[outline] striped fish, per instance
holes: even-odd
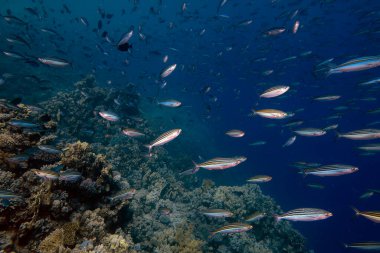
[[[100,110],[99,114],[101,117],[109,121],[115,122],[121,119],[120,118],[120,117],[114,113],[113,112],[101,111]]]
[[[332,213],[322,209],[310,208],[298,208],[300,209],[295,209],[287,212],[283,214],[275,216],[276,220],[278,221],[283,219],[293,221],[313,221],[326,219],[332,216]]]
[[[38,58],[38,61],[46,65],[53,67],[66,67],[72,65],[69,62],[63,59],[55,58]]]
[[[326,131],[322,129],[314,128],[301,128],[303,129],[298,129],[294,131],[297,134],[301,136],[311,137],[315,137],[325,135],[326,133]]]
[[[206,210],[201,211],[201,213],[209,217],[221,218],[230,217],[234,214],[232,212],[221,209],[208,209]]]
[[[370,140],[380,138],[380,129],[360,129],[362,130],[357,130],[342,134],[338,134],[338,137],[347,138],[347,139],[356,140]]]
[[[268,89],[261,94],[260,97],[267,98],[273,98],[281,95],[285,93],[289,90],[290,87],[288,86],[278,85],[280,86],[275,86]]]
[[[327,96],[322,96],[314,98],[315,101],[333,101],[338,99],[342,97],[339,95],[325,95]]]
[[[357,167],[350,165],[336,164],[332,164],[334,165],[328,165],[316,168],[305,169],[304,172],[303,170],[304,175],[311,175],[323,177],[328,176],[337,176],[354,173],[355,172],[359,170]]]
[[[353,211],[354,210],[356,215],[358,216],[362,216],[376,223],[380,223],[380,211],[360,211],[357,209],[353,207]]]
[[[181,102],[173,99],[167,99],[169,100],[159,101],[158,104],[159,105],[167,107],[171,107],[173,108],[181,106]]]
[[[47,170],[32,169],[31,171],[37,175],[39,177],[44,179],[53,180],[57,180],[59,178],[59,174],[53,171]]]
[[[370,144],[358,147],[358,149],[364,150],[367,151],[376,151],[376,152],[380,151],[380,143],[373,143],[375,144]]]
[[[375,251],[379,251],[380,249],[380,242],[360,242],[356,243],[346,244],[343,245],[347,248],[350,248],[362,250]]]
[[[223,170],[229,168],[234,167],[238,165],[246,160],[246,157],[241,156],[241,157],[224,158],[218,157],[199,164],[194,163],[195,166],[194,171],[196,172],[200,169],[198,168],[203,168],[207,170]]]
[[[129,128],[125,128],[122,132],[124,132],[122,133],[130,137],[138,137],[146,135],[134,129]]]
[[[264,212],[256,212],[252,214],[245,219],[246,222],[250,222],[257,221],[265,217],[266,215],[266,213]]]
[[[149,153],[150,153],[152,148],[156,146],[160,146],[165,144],[171,141],[177,137],[178,137],[182,130],[180,129],[172,129],[174,130],[170,130],[162,134],[154,140],[154,141],[147,145],[145,146],[149,149]]]
[[[175,69],[177,65],[176,64],[172,64],[174,65],[171,65],[163,70],[160,74],[161,79],[168,77]]]
[[[259,183],[268,182],[272,180],[272,177],[271,176],[263,175],[256,175],[258,176],[251,177],[251,178],[247,180],[247,182],[254,183]]]
[[[231,223],[231,224],[224,226],[211,233],[210,237],[212,237],[217,234],[228,234],[245,232],[250,230],[254,227],[252,225],[241,223]]]
[[[288,115],[287,113],[279,110],[273,109],[266,109],[258,110],[256,111],[252,109],[253,115],[259,115],[260,117],[274,119],[282,119],[287,117]]]
[[[246,134],[243,131],[235,129],[234,129],[227,131],[225,134],[231,137],[237,138],[242,137]]]
[[[6,190],[0,190],[0,199],[15,199],[22,198],[21,196],[14,193],[10,191]]]
[[[354,59],[344,63],[336,67],[332,68],[328,71],[328,74],[332,74],[348,72],[352,72],[365,70],[373,68],[380,66],[380,57],[378,56],[371,56],[367,57],[363,57]]]

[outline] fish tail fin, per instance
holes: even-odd
[[[256,116],[257,113],[256,112],[254,109],[251,109],[251,113],[248,114],[249,117],[253,117]]]
[[[351,208],[353,209],[356,215],[360,215],[360,211],[354,207],[352,206]]]
[[[199,168],[198,164],[196,164],[193,160],[192,162],[194,166],[193,170],[193,174],[197,173],[198,172],[200,168]]]
[[[275,215],[273,216],[275,220],[276,225],[281,219],[279,215]]]
[[[148,144],[147,145],[143,145],[147,148],[148,148],[148,153],[150,154],[151,153],[152,145]]]
[[[215,232],[211,232],[209,236],[208,235],[208,239],[210,239],[214,237],[216,233]]]

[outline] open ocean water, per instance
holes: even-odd
[[[290,223],[306,238],[306,247],[317,253],[356,252],[344,245],[359,242],[380,241],[380,225],[361,216],[356,216],[352,206],[362,211],[380,210],[379,152],[380,146],[380,99],[380,1],[374,0],[220,0],[180,0],[115,0],[111,1],[91,0],[74,1],[70,0],[45,1],[41,0],[1,0],[0,41],[0,97],[9,100],[19,98],[24,104],[36,104],[50,99],[60,92],[74,90],[74,83],[90,73],[95,76],[98,86],[118,92],[133,84],[140,99],[139,112],[155,131],[153,136],[174,128],[182,129],[180,138],[164,146],[173,158],[185,154],[191,157],[185,167],[192,168],[191,160],[200,163],[214,157],[229,157],[244,156],[248,159],[236,167],[220,171],[207,171],[203,169],[190,177],[213,180],[218,185],[237,186],[246,184],[248,178],[258,175],[270,175],[272,181],[259,184],[263,193],[273,198],[284,212],[298,208],[316,208],[330,211],[334,216],[319,221]],[[307,174],[307,170],[331,164],[351,165],[360,169],[346,175],[321,177]],[[268,89],[279,85],[290,86],[284,94],[271,98],[259,97]],[[299,135],[295,131],[306,128],[325,129],[324,135],[311,137]],[[353,140],[341,134],[367,128],[365,140]],[[182,103],[177,109],[157,104],[172,98]],[[265,109],[275,109],[288,114],[281,119],[273,119]],[[224,134],[230,129],[237,129],[246,133],[240,138],[234,138]],[[120,42],[129,32],[128,50],[119,50]],[[164,78],[162,70],[176,63],[174,71]],[[295,142],[284,148],[284,143],[295,135]],[[374,144],[370,151],[357,148]]]

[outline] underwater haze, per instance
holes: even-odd
[[[380,171],[380,2],[376,0],[187,0],[115,0],[111,1],[99,0],[1,0],[0,12],[0,252],[79,253],[168,252],[269,253],[326,253],[380,251]]]

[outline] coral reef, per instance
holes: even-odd
[[[3,100],[0,105],[0,189],[11,191],[21,197],[17,201],[13,200],[7,205],[0,206],[0,241],[4,252],[53,252],[92,253],[151,252],[164,253],[217,252],[221,253],[250,252],[255,253],[306,252],[304,238],[286,222],[276,223],[271,216],[281,211],[272,198],[265,196],[257,185],[227,186],[217,186],[210,180],[201,181],[197,176],[182,177],[178,173],[191,167],[191,160],[188,154],[178,152],[173,159],[163,147],[157,147],[151,157],[146,157],[145,139],[134,139],[122,135],[121,130],[125,127],[137,128],[149,138],[153,136],[153,130],[147,121],[139,118],[138,102],[139,98],[132,85],[121,92],[98,87],[93,76],[88,76],[75,84],[73,90],[59,93],[53,98],[41,104],[50,121],[41,122],[39,113],[31,113],[27,106],[12,106]],[[227,236],[216,235],[210,238],[210,232],[231,222],[244,222],[244,218],[255,211],[264,211],[268,216],[253,224],[254,228],[249,232]],[[203,215],[200,211],[208,208],[220,208],[233,212],[234,216],[224,219],[212,219]],[[38,123],[41,127],[35,129],[17,128],[8,123],[15,118]],[[99,110],[112,110],[123,116],[119,122],[108,122],[98,115]],[[35,148],[42,144],[54,145],[63,151],[59,154],[50,154]],[[80,173],[80,179],[73,181],[61,179],[64,172]],[[39,176],[35,171],[48,172],[59,177],[51,180]]]

